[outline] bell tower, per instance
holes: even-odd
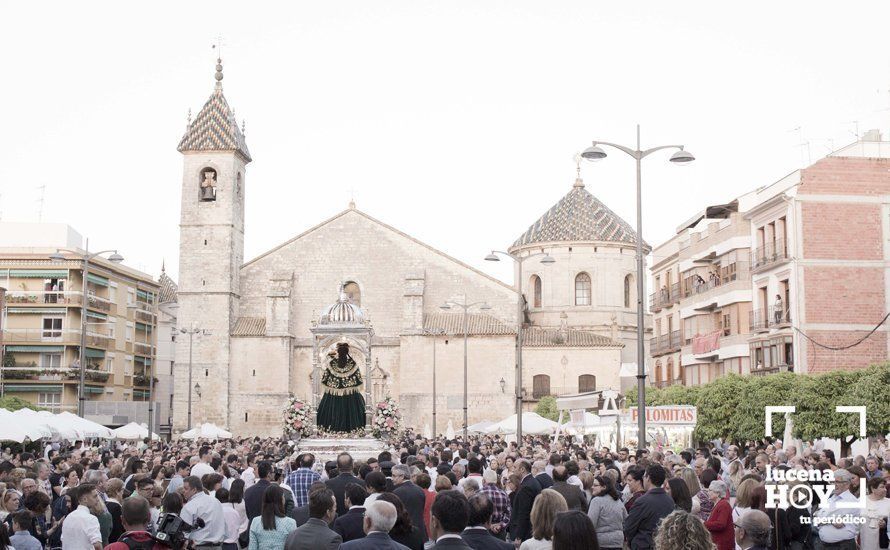
[[[174,379],[174,432],[188,430],[188,412],[190,407],[192,428],[208,421],[223,427],[229,427],[230,334],[237,316],[240,297],[239,269],[243,261],[244,205],[246,168],[251,159],[243,134],[223,93],[222,60],[217,59],[214,91],[193,120],[189,117],[187,129],[177,148],[183,156],[183,175],[181,193],[179,300],[178,327],[198,330],[194,335],[179,333],[177,338]]]

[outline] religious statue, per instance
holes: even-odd
[[[359,367],[349,353],[349,344],[340,342],[337,346],[336,352],[330,352],[328,366],[323,372],[321,382],[324,394],[318,407],[317,424],[320,429],[336,432],[348,432],[365,427],[365,402],[362,394],[363,382]]]
[[[216,172],[212,170],[208,170],[204,172],[204,180],[200,183],[201,193],[201,201],[211,201],[215,200],[216,196],[215,186],[216,184],[215,180]]]

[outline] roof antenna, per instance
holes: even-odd
[[[584,188],[584,184],[581,175],[581,160],[582,158],[580,153],[576,153],[574,156],[574,160],[576,165],[576,178],[575,182],[573,186],[575,188]]]
[[[46,185],[45,184],[36,188],[40,191],[40,198],[35,202],[39,202],[38,215],[38,223],[42,223],[42,218],[44,209],[45,199],[45,193]]]

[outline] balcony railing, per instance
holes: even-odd
[[[650,354],[654,356],[679,351],[682,344],[680,331],[676,330],[668,334],[660,335],[650,339]]]
[[[105,312],[110,312],[114,304],[108,300],[94,295],[89,295],[88,298],[89,298],[88,307],[94,309],[99,310]]]
[[[769,307],[768,319],[770,326],[777,328],[791,324],[791,314],[790,309],[784,306],[773,306]]]
[[[523,400],[527,401],[534,400],[538,400],[544,397],[549,396],[572,395],[580,393],[580,389],[578,385],[568,386],[553,386],[535,387],[531,385],[523,387],[522,391],[523,395]],[[594,388],[588,391],[593,391],[598,388]],[[509,388],[505,391],[510,392]]]
[[[670,386],[679,385],[684,385],[684,380],[681,378],[670,380],[662,380],[654,382],[653,385],[657,388],[665,388]]]
[[[703,335],[698,335],[693,338],[692,341],[693,354],[698,355],[712,352],[720,348],[720,337],[724,335],[722,330],[717,330]]]
[[[76,367],[48,367],[26,366],[24,367],[6,367],[2,368],[4,380],[79,381],[80,373],[80,369]],[[110,377],[110,373],[102,370],[88,368],[84,374],[85,380],[92,382],[106,383]]]
[[[150,356],[152,353],[152,346],[150,343],[134,342],[134,353],[142,355]]]
[[[62,343],[70,345],[80,345],[81,330],[65,329],[36,329],[7,329],[3,331],[3,344],[38,343]],[[106,330],[99,328],[95,330],[87,330],[87,346],[109,349],[114,347],[114,338],[108,334]]]
[[[749,327],[752,332],[764,331],[773,328],[780,328],[791,325],[791,315],[790,308],[783,306],[772,306],[766,309],[761,308],[749,312]]]
[[[751,259],[752,267],[755,271],[777,263],[783,262],[789,259],[787,252],[786,240],[783,237],[772,242],[765,243],[764,246],[757,248],[751,253]]]
[[[768,367],[756,367],[752,366],[751,370],[751,374],[755,376],[762,376],[766,375],[779,373],[784,372],[789,372],[793,371],[793,365],[781,364],[783,365],[779,365]]]
[[[650,295],[649,303],[651,311],[659,311],[663,308],[668,308],[680,302],[681,296],[681,286],[679,282],[678,283],[674,283],[669,287],[665,286]]]
[[[6,294],[7,305],[15,306],[18,305],[39,306],[44,305],[54,306],[61,305],[80,305],[82,302],[82,293],[74,291],[27,291],[8,291]]]
[[[153,313],[149,311],[144,311],[138,308],[135,312],[135,320],[140,322],[147,323],[154,323],[155,319]]]

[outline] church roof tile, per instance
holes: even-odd
[[[586,189],[579,178],[572,190],[546,212],[524,233],[513,243],[512,249],[535,243],[556,242],[610,242],[636,244],[636,234],[631,225],[616,214]]]
[[[235,325],[232,331],[232,336],[264,336],[266,331],[266,319],[257,317],[239,317],[236,321]]]
[[[508,335],[517,333],[514,328],[487,314],[468,314],[468,335]],[[424,314],[424,331],[442,331],[446,334],[464,334],[463,313],[440,313]]]
[[[606,336],[601,335],[589,330],[569,329],[562,330],[553,328],[529,327],[523,331],[523,347],[620,347],[624,345]]]
[[[178,301],[177,297],[178,285],[163,270],[158,280],[160,285],[159,296],[159,303],[165,303],[176,302]]]

